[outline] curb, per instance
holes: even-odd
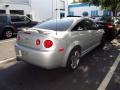
[[[4,59],[1,61],[0,60],[0,64],[8,63],[11,62],[15,61],[16,57],[12,57],[14,58]]]

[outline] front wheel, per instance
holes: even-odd
[[[80,55],[80,49],[76,49],[78,48],[74,49],[73,49],[70,54],[68,58],[67,65],[67,69],[71,71],[72,71],[78,68],[80,60],[81,53]]]

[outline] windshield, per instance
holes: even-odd
[[[64,31],[68,29],[72,24],[73,23],[73,19],[62,19],[58,20],[54,19],[54,20],[47,21],[43,23],[37,25],[33,28],[47,29],[49,30],[60,31]]]

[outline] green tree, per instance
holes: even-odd
[[[77,1],[75,0],[73,0],[72,4],[73,3],[77,3]]]
[[[91,2],[91,4],[97,5],[101,5],[102,8],[105,9],[111,10],[113,12],[113,16],[116,16],[118,14],[116,13],[120,11],[120,0],[78,0],[78,2]]]

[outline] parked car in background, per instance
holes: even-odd
[[[0,15],[0,35],[1,37],[10,38],[20,30],[20,28],[27,27],[31,27],[37,24],[39,22],[35,22],[30,19],[26,16],[20,15],[15,15],[4,14]]]
[[[16,45],[15,45],[17,57],[18,59],[32,64],[38,66],[48,69],[50,69],[58,67],[66,67],[70,70],[74,70],[79,66],[80,58],[87,53],[99,45],[103,45],[104,41],[104,31],[103,29],[101,30],[98,29],[96,24],[91,19],[80,17],[67,17],[69,18],[65,18],[58,20],[58,19],[47,21],[43,23],[37,25],[24,31],[18,32]]]
[[[113,17],[97,17],[95,20],[95,22],[101,27],[99,28],[103,28],[108,36],[112,37],[112,38],[116,37],[116,36],[120,31],[120,19]]]

